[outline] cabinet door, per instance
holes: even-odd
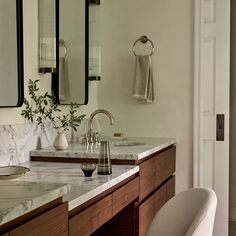
[[[145,234],[154,216],[155,211],[154,210],[154,198],[155,197],[151,196],[143,203],[139,206],[139,236],[145,236]]]
[[[139,180],[140,179],[136,178],[135,179],[131,181],[127,184],[115,191],[112,196],[113,196],[113,216],[115,215],[127,206],[138,197],[138,190],[139,192],[138,185]]]
[[[156,176],[155,169],[156,171],[155,163],[155,159],[154,157],[140,164],[140,182],[139,197],[139,201],[141,201],[150,193],[155,189],[155,174]]]
[[[167,183],[167,191],[166,195],[167,201],[171,199],[171,198],[175,196],[175,176],[173,176]]]
[[[172,176],[175,171],[175,163],[176,147],[174,146],[159,154],[155,157],[155,187],[157,187],[161,184],[171,176]]]
[[[153,194],[154,200],[154,217],[156,214],[160,209],[166,202],[167,200],[166,195],[167,197],[167,184],[163,186],[157,191]]]
[[[173,188],[174,178],[171,178],[168,182],[155,192],[145,201],[139,207],[139,236],[145,236],[146,232],[148,229],[153,219],[162,206],[166,203],[167,199],[168,190],[166,189],[170,188],[170,192],[173,193]]]
[[[10,231],[10,236],[53,236],[68,236],[68,207],[67,203],[58,206],[35,218],[20,226],[15,229]]]
[[[170,177],[172,176],[175,171],[175,156],[176,148],[172,147],[168,149],[147,160],[140,164],[140,188],[139,201],[141,201],[162,184]]]
[[[110,219],[112,218],[112,195],[108,195],[108,196],[99,201],[91,206],[85,209],[85,210],[69,219],[69,235],[72,236],[85,236],[89,235],[95,231]]]

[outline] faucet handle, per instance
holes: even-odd
[[[98,143],[100,142],[99,138],[100,136],[99,132],[97,132],[94,134],[95,140],[95,142]]]
[[[87,144],[90,145],[88,144],[93,144],[95,139],[95,134],[92,130],[92,129],[88,131],[86,135],[87,137]]]
[[[87,139],[87,134],[83,134],[81,137],[81,144],[87,144],[88,140]]]

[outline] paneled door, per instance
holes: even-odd
[[[194,158],[194,187],[210,187],[216,192],[218,199],[218,203],[215,222],[214,232],[214,236],[228,236],[228,215],[229,205],[228,201],[229,193],[229,85],[230,45],[230,0],[195,0],[195,48],[194,53],[195,57],[194,68]]]

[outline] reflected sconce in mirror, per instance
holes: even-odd
[[[56,16],[56,5],[55,0],[39,0],[38,3],[39,35],[39,72],[42,73],[55,73],[56,71]]]
[[[100,9],[99,4],[100,6],[100,0],[89,0],[89,79],[90,81],[99,80],[101,79],[101,53],[100,28]]]

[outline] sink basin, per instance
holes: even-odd
[[[30,171],[30,169],[25,167],[19,166],[3,166],[5,167],[0,167],[0,180],[5,180],[18,178],[25,174],[29,171]]]
[[[143,142],[128,141],[123,141],[121,142],[116,142],[115,141],[114,146],[120,147],[125,146],[123,147],[130,146],[139,146],[147,144]]]

